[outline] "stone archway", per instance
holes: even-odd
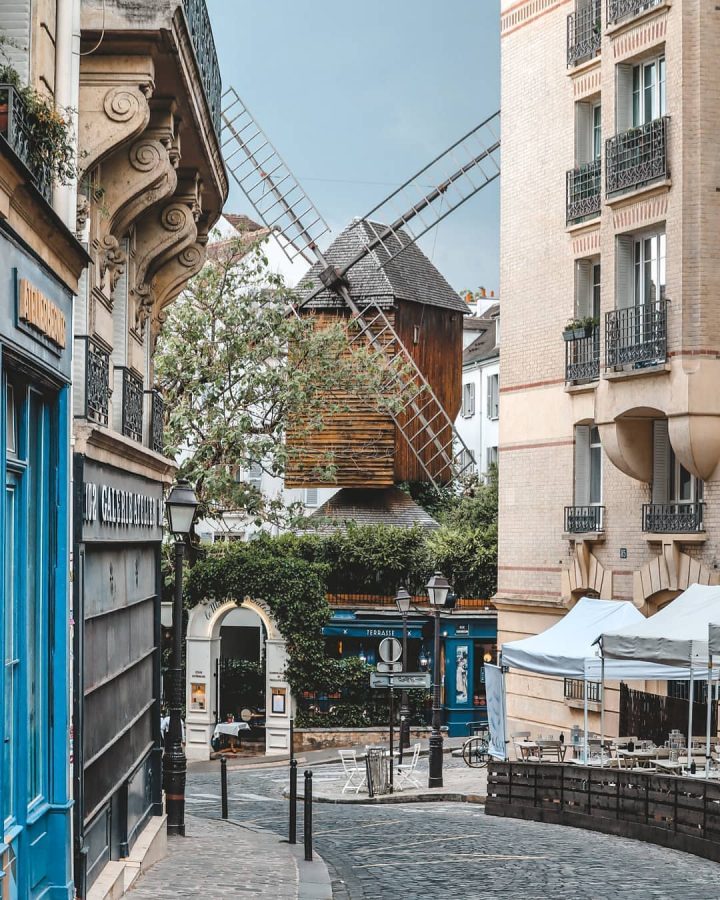
[[[247,597],[242,600],[231,599],[210,601],[200,604],[190,611],[187,633],[186,720],[186,754],[189,759],[210,759],[210,743],[217,718],[215,681],[220,649],[220,631],[223,621],[229,612],[240,607],[256,613],[266,627],[266,755],[288,754],[290,747],[290,723],[292,704],[289,686],[284,676],[287,660],[286,643],[269,608],[264,601]]]

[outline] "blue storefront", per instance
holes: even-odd
[[[69,385],[71,373],[72,294],[9,233],[0,229],[0,359],[2,366],[2,403],[0,407],[1,467],[5,493],[0,510],[0,533],[2,537],[2,679],[0,701],[4,737],[0,797],[4,826],[0,850],[0,894],[3,898],[73,897],[71,870],[71,802],[69,772],[71,748],[69,715],[70,677],[69,554]]]

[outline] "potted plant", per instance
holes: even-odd
[[[575,318],[568,321],[563,332],[563,337],[565,341],[579,340],[591,336],[595,327],[600,323],[596,317],[588,316],[581,318]]]

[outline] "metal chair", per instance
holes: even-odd
[[[354,789],[356,795],[366,785],[367,777],[365,770],[358,762],[356,751],[353,749],[340,749],[338,751],[343,767],[346,778],[347,779],[341,793],[344,794],[346,790]]]
[[[414,775],[418,763],[420,751],[420,743],[416,743],[413,747],[410,762],[397,765],[396,770],[398,777],[397,789],[401,790],[405,787],[409,787],[413,786],[417,788],[422,787]]]
[[[522,732],[515,732],[511,734],[511,738],[516,758],[518,760],[522,760],[522,754],[518,745],[521,740],[529,740],[530,736],[530,731],[524,731]]]

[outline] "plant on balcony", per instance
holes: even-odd
[[[62,184],[68,184],[76,175],[75,148],[69,119],[31,86],[22,85],[18,72],[11,65],[2,65],[0,69],[0,133],[8,134],[8,106],[9,102],[7,86],[13,87],[23,103],[27,130],[27,165],[34,172],[44,172],[50,181],[56,180]]]
[[[575,318],[568,321],[563,331],[563,337],[565,341],[577,340],[591,336],[594,328],[599,325],[599,319],[596,317],[589,316],[581,318]]]

